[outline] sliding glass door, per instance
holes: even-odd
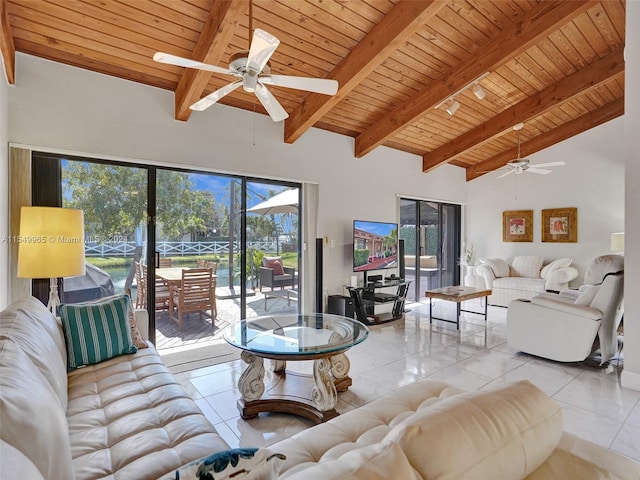
[[[134,305],[148,310],[150,339],[161,352],[221,342],[224,328],[239,319],[276,312],[298,312],[300,288],[300,184],[229,175],[172,169],[63,155],[32,152],[33,192],[45,192],[34,196],[34,205],[71,207],[84,210],[87,275],[63,280],[63,303],[92,300],[115,294],[130,293]],[[195,281],[201,297],[187,298],[189,278],[202,276]]]
[[[404,243],[405,265],[405,279],[413,281],[406,298],[410,301],[420,301],[424,296],[424,291],[459,284],[460,275],[459,270],[461,218],[461,207],[457,205],[413,199],[400,199],[400,238]]]

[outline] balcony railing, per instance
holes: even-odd
[[[230,241],[198,242],[165,242],[163,241],[156,244],[156,249],[162,256],[184,256],[214,254],[225,254],[229,253]],[[115,256],[122,257],[133,256],[135,251],[136,245],[135,241],[127,241],[125,242],[105,242],[101,243],[93,242],[87,242],[85,245],[85,255],[88,257],[104,257]],[[248,242],[248,248],[270,252],[276,252],[276,245],[275,241],[255,241],[253,242]],[[239,253],[240,247],[240,242],[234,242],[234,251]],[[283,250],[283,244],[281,244],[279,249]]]

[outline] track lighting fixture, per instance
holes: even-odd
[[[476,97],[480,100],[484,99],[486,95],[486,92],[483,87],[476,83],[473,88],[473,92]]]
[[[489,75],[491,72],[486,72],[467,84],[433,107],[437,109],[446,104],[448,105],[446,109],[447,113],[451,116],[457,111],[460,106],[459,102],[455,100],[456,96],[470,88],[471,88],[475,96],[480,100],[484,99],[486,96],[486,90],[478,83]]]
[[[446,109],[447,113],[451,116],[453,116],[460,106],[459,102],[452,98],[447,108]]]

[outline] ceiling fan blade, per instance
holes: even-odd
[[[225,68],[207,64],[189,59],[165,53],[161,52],[156,52],[153,57],[154,61],[161,63],[179,66],[189,68],[194,68],[222,74],[234,75],[234,73]]]
[[[247,62],[247,70],[253,70],[260,73],[263,69],[276,49],[280,42],[277,38],[263,30],[256,28],[251,42]]]
[[[282,106],[266,87],[258,83],[255,93],[259,100],[273,120],[276,122],[284,120],[289,116],[285,109]]]
[[[534,168],[545,167],[550,167],[561,166],[565,165],[565,161],[558,161],[554,162],[552,162],[537,164],[535,164],[529,165]]]
[[[535,168],[533,167],[529,167],[526,171],[525,169],[526,172],[539,174],[543,174],[545,175],[551,173],[551,170],[547,170]]]
[[[496,179],[502,178],[515,172],[515,170],[513,169],[511,169],[505,173],[502,174],[495,178],[498,178]]]
[[[336,95],[338,88],[338,83],[336,80],[328,79],[322,79],[306,77],[279,75],[269,75],[271,76],[260,77],[260,81],[265,84],[266,84],[313,92],[328,95]]]
[[[215,91],[204,97],[189,107],[191,110],[198,111],[202,111],[206,109],[242,85],[242,81],[236,81],[238,82],[231,83]]]

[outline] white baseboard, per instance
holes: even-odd
[[[623,369],[621,376],[621,385],[625,388],[640,391],[640,373],[636,372],[628,371],[630,370]]]

